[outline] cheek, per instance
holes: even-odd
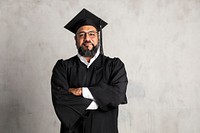
[[[82,40],[76,40],[76,44],[79,46],[81,46],[83,42]]]
[[[95,40],[92,40],[95,45],[95,47],[98,43],[98,39],[93,39]]]

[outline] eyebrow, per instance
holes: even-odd
[[[90,30],[88,31],[81,31],[76,33],[83,33],[94,32],[98,32],[94,30]]]

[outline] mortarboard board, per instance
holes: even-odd
[[[64,28],[65,28],[72,32],[76,34],[76,32],[81,26],[86,25],[91,25],[95,27],[96,27],[96,28],[99,32],[101,29],[99,28],[103,28],[108,24],[100,18],[88,11],[89,10],[84,9],[80,11],[69,23],[64,26]]]
[[[100,18],[95,15],[87,10],[86,9],[82,9],[71,21],[64,26],[64,28],[65,28],[72,32],[72,33],[76,34],[77,30],[82,26],[86,25],[90,25],[94,26],[97,30],[98,31],[100,31],[100,40],[101,48],[100,50],[103,55],[102,37],[102,28],[103,28],[108,24]]]

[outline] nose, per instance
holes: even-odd
[[[87,41],[91,40],[90,39],[89,35],[86,33],[85,36],[84,40],[85,39]]]

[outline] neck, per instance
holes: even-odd
[[[89,64],[91,57],[85,57],[85,58]]]

